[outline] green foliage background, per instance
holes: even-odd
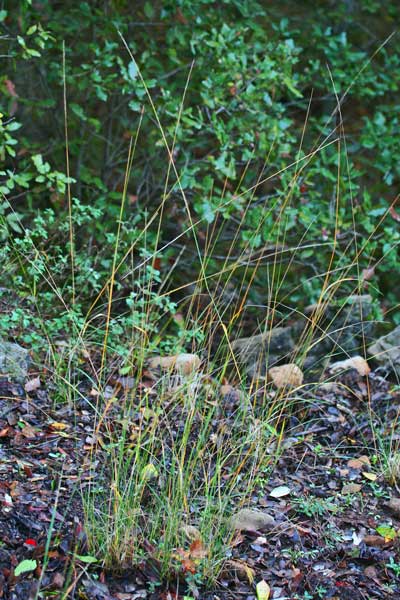
[[[67,94],[69,148],[76,243],[76,317],[78,321],[110,272],[130,137],[140,129],[130,180],[119,254],[122,258],[163,198],[168,157],[138,69],[147,85],[170,146],[174,143],[174,161],[195,222],[199,241],[206,238],[211,227],[221,231],[206,268],[216,272],[233,241],[238,253],[246,247],[263,257],[250,293],[254,303],[268,304],[269,248],[284,246],[279,268],[287,271],[278,298],[285,305],[301,307],[317,299],[334,244],[336,244],[334,268],[342,272],[355,261],[357,268],[342,293],[366,289],[391,309],[390,317],[398,321],[399,289],[393,283],[393,271],[397,269],[400,226],[395,210],[388,211],[398,192],[400,170],[399,99],[400,69],[399,36],[394,33],[400,17],[400,5],[394,0],[379,2],[372,0],[256,2],[252,0],[177,0],[133,3],[126,0],[83,1],[23,0],[18,2],[0,1],[1,52],[0,103],[0,184],[1,200],[3,286],[12,286],[22,298],[40,295],[44,315],[61,329],[65,326],[50,289],[43,275],[49,266],[65,300],[71,295],[63,93],[63,47],[65,43],[65,74]],[[196,252],[191,234],[180,235],[190,225],[177,180],[171,175],[160,241],[152,229],[119,274],[127,273],[136,259],[181,235],[178,242],[159,253],[156,277],[160,282],[180,254],[180,268],[173,273],[172,288],[192,279]],[[2,330],[25,329],[26,310],[2,318]],[[377,265],[370,283],[362,283],[362,269]],[[118,32],[127,40],[136,62],[131,61]],[[295,167],[287,166],[309,155],[320,146],[325,147]],[[128,295],[121,277],[116,288]],[[341,196],[337,215],[334,201]]]

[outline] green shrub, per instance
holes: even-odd
[[[154,254],[160,283],[169,272],[170,290],[196,279],[192,257],[197,255],[213,232],[212,252],[203,267],[207,276],[223,285],[252,282],[251,303],[278,306],[282,315],[318,299],[328,272],[342,282],[341,295],[367,288],[377,299],[383,294],[390,305],[399,301],[389,277],[398,258],[399,231],[396,210],[389,212],[398,181],[398,123],[394,98],[400,81],[400,55],[395,37],[385,43],[399,14],[397,3],[353,2],[350,16],[347,2],[338,3],[227,1],[216,7],[211,0],[146,2],[132,10],[128,1],[66,3],[61,6],[47,0],[37,3],[24,0],[0,12],[4,69],[0,83],[1,229],[5,287],[18,280],[22,296],[40,292],[43,312],[51,316],[56,288],[68,306],[76,286],[81,314],[85,315],[110,273],[130,138],[137,137],[118,242],[116,291],[122,298],[132,293],[124,278],[142,260],[141,253]],[[65,174],[64,79],[66,95],[70,170]],[[232,275],[211,276],[224,270],[226,256],[244,264]],[[71,250],[69,207],[65,188],[71,185],[74,245]],[[362,269],[377,263],[372,282],[363,282]],[[52,285],[43,276],[44,268],[52,268]],[[129,56],[119,34],[126,38],[135,60]],[[171,168],[165,141],[169,146],[177,170]],[[74,285],[69,257],[75,252]],[[161,218],[151,222],[154,211],[160,211]],[[147,96],[152,95],[157,119]],[[179,270],[170,268],[180,257]],[[340,112],[332,116],[343,96]]]

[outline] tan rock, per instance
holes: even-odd
[[[400,517],[400,498],[392,497],[391,497],[387,504],[387,505],[397,517]]]
[[[363,357],[359,356],[354,356],[342,361],[338,361],[330,365],[329,370],[333,373],[338,371],[354,369],[358,371],[359,375],[364,376],[369,374],[371,370],[367,362]]]
[[[150,369],[159,369],[162,371],[174,371],[182,375],[189,375],[199,370],[201,360],[198,355],[194,354],[182,353],[176,355],[163,357],[157,356],[150,359],[149,364]]]
[[[196,527],[192,525],[182,525],[180,529],[189,540],[193,541],[197,540],[201,540],[201,534],[197,527]]]
[[[288,386],[292,386],[297,387],[302,385],[303,381],[303,373],[297,365],[293,363],[289,363],[279,366],[273,367],[268,370],[268,376],[274,384],[278,389],[283,388]]]
[[[232,529],[244,531],[256,531],[270,529],[275,526],[275,521],[273,517],[267,513],[253,509],[245,508],[240,510],[230,518],[229,524]]]

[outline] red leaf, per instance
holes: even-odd
[[[368,281],[372,279],[374,277],[375,273],[375,266],[373,266],[363,269],[362,274],[362,278],[364,281]]]
[[[27,477],[31,478],[33,475],[32,469],[27,465],[24,465],[23,468],[24,472]]]
[[[192,573],[193,575],[196,571],[196,567],[195,563],[191,560],[187,558],[182,561],[182,568],[185,573],[188,572]]]
[[[33,439],[35,438],[37,433],[35,429],[30,425],[25,423],[24,426],[20,432],[23,437],[29,439]]]
[[[33,539],[29,538],[24,541],[24,544],[30,546],[35,547],[37,546],[37,542]]]
[[[201,541],[202,540],[197,539],[193,541],[193,542],[190,546],[190,557],[194,559],[201,559],[206,557],[208,553],[206,549],[204,547]]]
[[[154,259],[154,261],[153,265],[155,269],[160,270],[161,266],[161,259],[157,257],[157,258]]]
[[[179,8],[178,8],[176,12],[176,18],[178,22],[184,25],[188,25],[188,21]]]
[[[398,214],[393,206],[392,205],[389,209],[389,212],[392,217],[395,221],[400,222],[400,215]]]
[[[10,96],[14,97],[18,97],[18,93],[17,95],[15,88],[15,85],[11,80],[7,79],[5,81],[6,88]]]

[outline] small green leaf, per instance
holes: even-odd
[[[76,553],[75,558],[87,564],[91,564],[96,563],[98,559],[95,557],[88,555],[77,555]]]
[[[376,530],[379,534],[380,535],[386,539],[384,540],[392,540],[396,538],[397,534],[396,530],[394,528],[387,525],[380,525]]]
[[[158,472],[155,466],[151,463],[149,463],[142,469],[142,473],[141,473],[143,480],[148,481],[149,481],[157,477],[158,477]]]
[[[32,161],[37,169],[40,171],[41,168],[43,164],[42,154],[36,154],[31,157]]]
[[[128,73],[130,78],[134,81],[136,78],[138,74],[138,69],[137,65],[135,61],[131,61],[128,66]]]
[[[144,5],[144,13],[147,18],[151,19],[154,17],[155,11],[154,13],[154,8],[150,2],[146,1]]]
[[[69,105],[71,109],[75,114],[76,115],[83,120],[87,120],[87,118],[84,111],[82,107],[75,103],[70,103],[70,105]]]
[[[22,574],[34,571],[37,567],[37,561],[35,560],[31,560],[27,559],[20,562],[15,569],[14,574],[16,577]]]
[[[35,49],[31,48],[26,48],[26,51],[30,56],[35,57],[40,57],[41,55],[41,53]]]
[[[21,123],[20,123],[16,121],[11,121],[7,126],[7,130],[9,131],[13,131],[17,130],[22,126]]]
[[[138,102],[132,100],[132,101],[129,102],[128,105],[131,110],[135,112],[140,112],[141,108],[141,104]]]

